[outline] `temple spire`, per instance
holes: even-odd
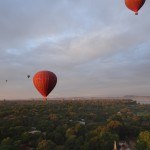
[[[114,141],[114,146],[113,150],[117,150],[116,141]]]

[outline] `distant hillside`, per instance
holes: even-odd
[[[135,96],[130,95],[126,96],[123,96],[127,99],[131,99],[137,101],[138,103],[145,104],[150,104],[150,96]]]

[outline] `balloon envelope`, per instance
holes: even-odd
[[[135,12],[136,16],[138,14],[138,10],[142,7],[146,0],[125,0],[125,3],[127,7],[131,10]]]
[[[30,78],[30,75],[27,75],[28,78]]]
[[[42,96],[46,98],[49,94],[54,88],[57,82],[57,78],[55,74],[53,72],[47,71],[40,71],[38,72],[34,75],[33,80],[34,85],[39,92],[40,92]]]

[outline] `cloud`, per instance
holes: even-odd
[[[55,72],[58,77],[58,83],[55,89],[51,94],[52,97],[71,96],[102,96],[134,94],[148,95],[150,84],[149,78],[150,72],[148,68],[150,67],[150,58],[149,45],[150,47],[149,32],[150,28],[149,7],[150,2],[147,1],[137,16],[125,7],[124,2],[120,1],[104,1],[104,2],[96,0],[92,1],[88,0],[64,0],[58,1],[50,0],[33,0],[32,2],[29,0],[11,0],[0,1],[0,86],[0,98],[22,98],[41,97],[35,90],[32,84],[32,79],[27,80],[26,75],[29,74],[34,75],[36,71],[45,69]],[[6,79],[8,79],[8,84],[4,83]]]

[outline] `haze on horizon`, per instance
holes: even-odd
[[[55,88],[49,96],[49,98],[54,97],[89,96],[112,96],[135,95],[149,95],[150,83],[150,16],[149,18],[150,10],[150,1],[147,0],[145,4],[141,9],[138,16],[126,8],[123,1],[119,0],[115,1],[108,0],[104,1],[94,0],[23,0],[1,0],[0,3],[0,99],[9,98],[15,99],[26,98],[41,97],[34,87],[32,82],[32,78],[35,73],[40,70],[49,70],[54,72],[58,78],[58,82]],[[26,78],[28,74],[32,75],[30,79]],[[5,82],[6,78],[9,82]]]

